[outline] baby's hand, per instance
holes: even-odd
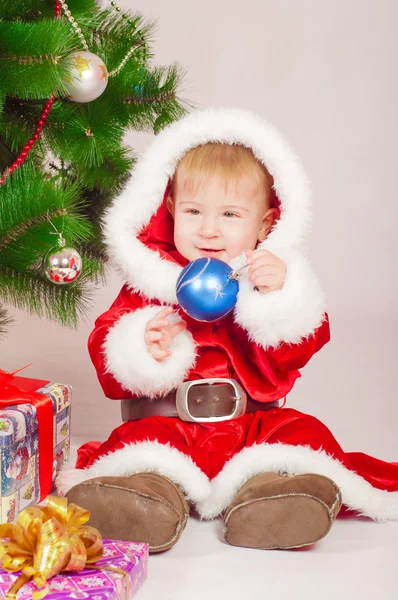
[[[173,313],[173,307],[166,307],[158,312],[153,319],[149,320],[146,325],[144,339],[149,352],[156,361],[161,362],[166,358],[171,356],[170,345],[175,336],[186,328],[186,322],[181,319],[171,324],[167,317]]]
[[[258,290],[262,293],[266,293],[272,291],[281,289],[285,281],[287,270],[285,263],[278,257],[267,250],[257,250],[259,251],[248,250],[246,253],[247,262],[250,266],[248,271],[249,275],[249,279]]]

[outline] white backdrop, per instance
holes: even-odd
[[[158,22],[153,48],[157,64],[180,62],[188,69],[183,95],[199,108],[214,105],[237,106],[258,112],[276,125],[295,148],[311,179],[314,195],[314,224],[310,244],[310,257],[328,295],[333,341],[309,364],[288,399],[289,405],[316,415],[327,423],[346,450],[362,450],[388,460],[398,460],[396,370],[398,321],[396,269],[398,212],[397,208],[396,141],[398,137],[397,100],[397,31],[398,3],[394,0],[336,0],[332,3],[316,0],[248,0],[242,4],[224,0],[203,0],[196,4],[182,0],[120,0],[119,6],[131,8]],[[104,439],[119,422],[119,403],[105,400],[88,357],[86,342],[95,318],[111,304],[121,285],[115,273],[108,280],[106,288],[99,291],[88,319],[75,332],[11,309],[17,320],[0,346],[0,367],[11,371],[31,361],[34,364],[24,374],[73,384],[73,434],[83,439]],[[130,133],[128,140],[139,153],[149,143],[151,135]]]

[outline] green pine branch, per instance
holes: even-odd
[[[50,248],[54,246],[56,236],[50,220],[58,231],[62,233],[67,243],[72,244],[77,244],[81,241],[88,241],[92,233],[91,226],[83,218],[81,214],[82,200],[79,193],[79,187],[76,183],[64,186],[62,182],[46,179],[28,162],[14,173],[12,177],[8,177],[4,185],[0,187],[0,267],[8,265],[18,269],[27,269]]]
[[[54,3],[47,0],[20,0],[16,1],[4,0],[0,0],[0,12],[1,18],[7,21],[13,21],[19,19],[25,21],[36,21],[41,18],[50,18],[54,16]],[[73,14],[77,14],[86,12],[90,10],[95,10],[96,6],[95,0],[68,0],[68,5]]]
[[[178,95],[185,76],[185,70],[176,64],[168,66],[157,66],[151,70],[140,67],[139,75],[132,64],[114,83],[126,109],[128,117],[128,127],[133,130],[152,131],[156,133],[164,126],[183,116],[192,108],[192,104]],[[159,127],[159,120],[162,115],[163,125]]]
[[[91,17],[89,21],[85,21],[84,16],[79,20],[84,23],[91,33],[91,44],[97,44],[99,48],[103,45],[103,41],[106,41],[106,47],[111,48],[119,47],[122,43],[126,53],[132,45],[142,41],[151,42],[155,27],[154,21],[146,21],[141,14],[124,9],[123,12],[118,13],[111,9],[104,9],[98,11]]]
[[[83,273],[77,281],[68,285],[58,286],[52,283],[38,270],[24,273],[8,268],[0,268],[0,277],[1,297],[4,303],[12,305],[20,309],[52,321],[56,321],[65,326],[76,328],[79,320],[87,315],[93,300],[94,284],[90,280],[90,266],[83,260]]]
[[[53,93],[67,95],[68,86],[67,81],[71,65],[69,56],[76,48],[76,34],[72,31],[68,22],[64,20],[44,19],[36,22],[12,22],[0,21],[0,37],[1,41],[0,64],[0,70],[2,74],[2,87],[7,95],[24,99],[50,98]]]
[[[106,91],[100,101],[83,104],[68,102],[56,102],[48,118],[48,127],[43,135],[53,153],[58,154],[66,161],[73,162],[84,167],[93,168],[101,166],[105,161],[106,157],[111,155],[118,150],[122,142],[125,126],[124,120],[120,116],[117,104],[111,101],[109,97],[105,96]],[[69,141],[68,145],[65,144],[65,138]]]
[[[123,186],[132,170],[136,160],[131,150],[120,147],[111,151],[104,153],[104,160],[102,164],[97,166],[77,165],[73,173],[76,178],[86,189],[85,196],[88,196],[88,192],[95,190],[104,192],[100,195],[105,199],[108,206],[112,198],[122,191]],[[104,207],[104,203],[98,199],[98,192],[97,198],[94,206],[98,206]],[[98,212],[95,216],[98,217]]]
[[[7,309],[5,307],[0,305],[0,340],[5,336],[8,326],[15,320],[9,316],[8,313]]]
[[[187,112],[192,106],[180,97],[185,72],[177,65],[153,66],[151,46],[155,25],[134,12],[100,8],[95,0],[68,0],[68,6],[91,51],[103,59],[110,74],[106,90],[99,98],[87,104],[68,100],[68,88],[71,75],[71,52],[83,50],[81,41],[65,17],[54,19],[54,4],[45,0],[0,0],[0,176],[15,161],[33,135],[47,100],[54,94],[56,99],[42,132],[22,166],[9,175],[0,187],[0,301],[74,327],[80,315],[86,313],[95,285],[106,276],[107,259],[100,228],[103,213],[115,196],[120,193],[135,164],[134,152],[124,146],[123,139],[128,130],[157,132]],[[83,258],[83,273],[76,282],[62,286],[55,285],[44,276],[43,257],[58,243],[56,230],[63,233],[67,246],[75,248]],[[3,311],[0,315],[0,329],[8,324]],[[121,64],[130,50],[128,60]]]

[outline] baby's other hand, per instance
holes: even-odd
[[[186,323],[182,318],[171,324],[168,318],[173,312],[173,307],[165,307],[156,314],[152,319],[147,322],[144,336],[144,340],[149,352],[156,361],[161,362],[172,354],[170,350],[170,345],[175,336],[186,328]]]
[[[284,262],[278,257],[267,250],[247,250],[246,255],[247,263],[250,265],[248,273],[250,282],[262,293],[278,290],[282,288],[286,279],[287,268]]]

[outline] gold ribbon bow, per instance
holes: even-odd
[[[49,591],[47,580],[62,571],[78,571],[95,562],[101,558],[103,554],[102,537],[98,530],[85,524],[90,518],[89,512],[74,504],[68,505],[67,499],[49,496],[46,507],[28,507],[19,514],[16,524],[0,524],[0,561],[4,569],[10,572],[23,571],[7,593],[6,600],[14,600],[20,588],[32,578],[38,589],[32,596],[33,600],[38,600],[45,597]]]

